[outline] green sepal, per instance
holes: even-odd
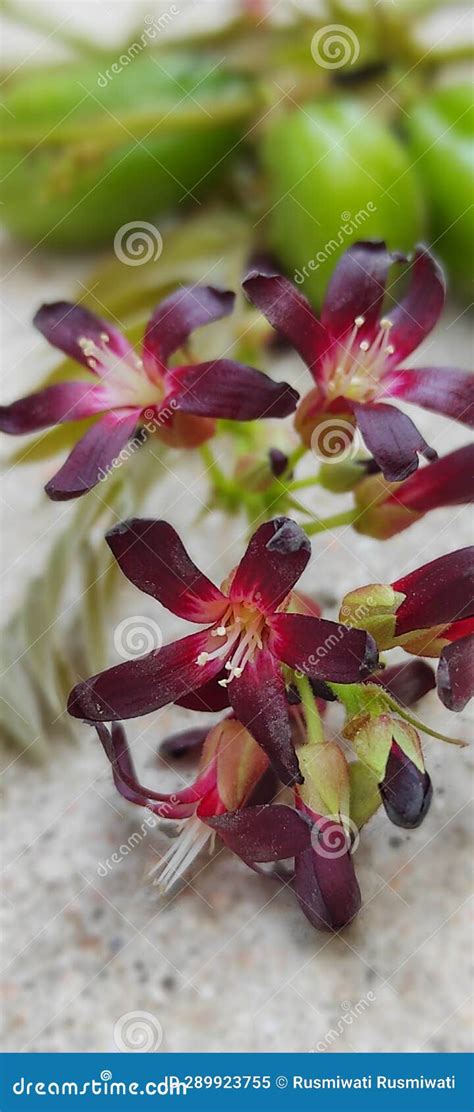
[[[378,786],[378,779],[373,771],[360,761],[355,761],[349,765],[350,795],[350,817],[359,830],[375,814],[382,802]]]

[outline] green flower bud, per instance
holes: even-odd
[[[299,762],[304,781],[298,788],[298,792],[303,802],[313,813],[330,817],[340,816],[345,820],[349,815],[349,798],[350,792],[348,766],[345,756],[337,744],[325,742],[321,744],[308,744],[301,747],[298,751]]]
[[[316,305],[320,304],[336,261],[351,243],[361,239],[384,238],[392,249],[409,249],[421,235],[423,222],[420,190],[404,149],[372,110],[353,100],[332,98],[283,115],[270,124],[263,142],[262,159],[267,174],[269,194],[268,239],[297,284]]]
[[[474,188],[474,106],[472,100],[472,87],[465,85],[443,88],[411,105],[406,121],[411,157],[422,184],[429,208],[430,240],[436,243],[436,250],[446,262],[454,287],[467,298],[471,298],[473,281],[472,260],[474,253],[474,214],[472,203]]]
[[[249,110],[248,83],[210,67],[205,58],[188,55],[169,55],[163,68],[145,52],[125,65],[118,61],[99,72],[94,64],[81,64],[23,76],[13,81],[7,96],[3,133],[0,145],[0,171],[2,179],[2,219],[20,238],[58,248],[84,247],[108,241],[125,223],[150,221],[209,187],[210,176],[223,167],[238,137],[242,119]],[[145,250],[152,252],[158,248],[145,242]]]
[[[405,596],[399,592],[395,591],[391,585],[377,584],[371,584],[350,592],[344,597],[339,614],[340,621],[349,626],[364,629],[371,633],[377,644],[379,650],[387,649],[395,643],[396,611]]]

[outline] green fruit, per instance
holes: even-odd
[[[34,74],[13,83],[7,95],[3,135],[0,144],[0,172],[2,180],[2,218],[7,227],[23,239],[54,248],[86,247],[108,241],[125,222],[150,220],[209,189],[210,178],[225,165],[242,128],[242,115],[250,110],[247,82],[211,69],[206,59],[187,55],[168,57],[164,68],[147,53],[115,72],[104,65],[101,73],[91,63]]]
[[[263,141],[262,156],[268,183],[268,239],[290,275],[314,304],[320,305],[331,273],[338,258],[353,241],[383,237],[391,248],[410,249],[421,235],[423,224],[423,207],[419,187],[404,149],[374,113],[355,101],[332,99],[283,115],[270,125]]]
[[[430,240],[446,263],[455,288],[468,298],[472,295],[474,247],[474,107],[471,86],[463,85],[439,90],[410,107],[406,125],[412,162],[422,184],[429,208]]]

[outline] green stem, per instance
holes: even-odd
[[[200,455],[211,478],[214,486],[218,491],[227,486],[227,478],[215,459],[211,449],[208,443],[203,443],[199,449]]]
[[[309,525],[303,525],[308,536],[310,536],[345,525],[350,525],[354,523],[360,515],[360,510],[356,509],[351,509],[324,519],[321,519]]]
[[[315,476],[311,476],[305,479],[302,479],[292,483],[288,489],[290,493],[301,489],[305,489],[311,487],[320,483],[320,479],[319,474]]]
[[[286,500],[286,504],[291,508],[298,512],[307,516],[308,517],[313,517],[312,512],[305,507],[296,499],[290,496]]]
[[[121,118],[102,115],[102,105],[97,102],[97,117],[78,126],[59,126],[44,134],[43,130],[27,128],[11,129],[8,133],[4,130],[0,138],[0,149],[24,147],[28,149],[40,143],[42,147],[57,147],[83,144],[90,149],[104,150],[120,142],[144,139],[150,137],[176,136],[181,131],[202,131],[213,130],[221,124],[244,120],[256,111],[255,91],[239,95],[232,99],[209,103],[212,112],[204,112],[200,106],[193,106],[174,110],[172,105],[163,106],[152,111],[136,113],[124,113]]]
[[[297,688],[299,692],[305,715],[308,737],[308,741],[314,744],[324,742],[324,731],[322,722],[313,692],[308,678],[300,673],[295,672],[294,675]]]
[[[398,716],[402,718],[416,729],[421,731],[434,738],[459,747],[466,747],[468,743],[459,738],[452,738],[429,727],[419,719],[407,712],[405,707],[402,707],[384,691],[384,700],[392,710],[396,712]]]
[[[291,473],[300,460],[304,457],[308,450],[306,446],[302,442],[289,456],[286,470],[284,474],[283,479]]]

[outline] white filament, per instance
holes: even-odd
[[[330,368],[330,392],[332,396],[344,395],[358,398],[369,397],[376,391],[388,357],[393,354],[394,348],[388,341],[393,322],[387,318],[382,318],[379,323],[379,328],[372,342],[366,339],[358,341],[358,333],[365,323],[365,318],[359,315],[355,320],[351,331],[336,365]]]
[[[199,654],[196,662],[199,666],[203,666],[210,661],[221,658],[225,662],[225,667],[229,674],[227,678],[218,681],[221,686],[227,686],[234,677],[240,677],[246,665],[253,657],[256,651],[263,647],[262,635],[265,624],[265,616],[259,611],[245,611],[244,607],[239,614],[233,606],[229,606],[222,620],[221,624],[212,631],[212,636],[225,638],[223,643],[211,653],[204,651]]]
[[[183,821],[180,832],[169,849],[158,864],[154,868],[151,875],[158,874],[154,882],[164,892],[168,892],[182,877],[208,841],[212,838],[214,832],[195,816]]]

